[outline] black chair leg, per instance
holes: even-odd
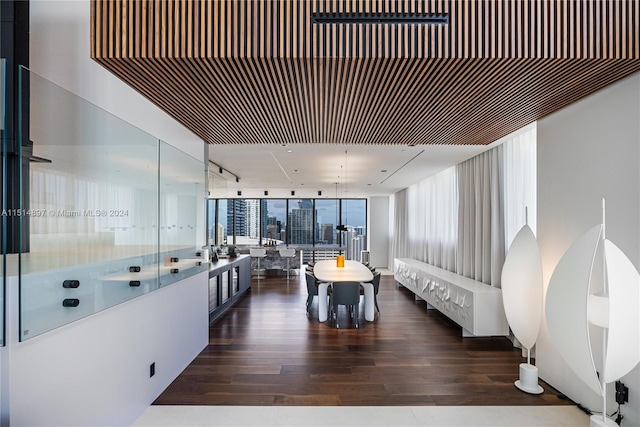
[[[355,328],[359,328],[359,304],[357,304],[354,306],[355,310]]]

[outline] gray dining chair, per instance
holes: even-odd
[[[375,272],[371,281],[366,283],[372,283],[374,290],[374,299],[376,311],[377,311],[380,316],[380,312],[377,299],[377,295],[378,295],[381,272]],[[364,293],[364,289],[362,287],[360,290],[361,295],[365,294]]]
[[[332,291],[330,299],[331,316],[335,315],[336,328],[339,328],[338,311],[338,305],[346,305],[355,321],[355,328],[359,327],[358,319],[359,313],[360,289],[360,282],[337,282],[332,285]]]
[[[316,283],[316,279],[313,274],[305,273],[308,295],[306,303],[306,310],[308,315],[310,315],[310,311],[314,296],[318,296],[318,287]]]

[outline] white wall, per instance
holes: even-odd
[[[379,268],[389,268],[390,233],[389,208],[389,196],[370,197],[368,204],[369,206],[369,212],[368,216],[369,220],[368,228],[369,232],[369,244],[368,249],[370,252],[370,264]]]
[[[90,0],[31,0],[30,9],[30,69],[51,81],[117,116],[152,135],[199,159],[204,159],[204,142],[142,96],[90,58]]]
[[[7,347],[0,348],[0,425],[25,426],[48,425],[129,425],[170,383],[208,343],[208,273],[201,274],[21,343],[17,339],[17,283],[10,280],[7,292]],[[58,1],[54,0],[30,0],[30,67],[32,71],[198,159],[204,159],[204,142],[90,58],[89,0]],[[156,362],[156,375],[149,379],[149,365]]]
[[[99,425],[112,426],[130,425],[200,352],[208,343],[208,271],[197,275],[21,343],[17,342],[17,325],[11,326],[8,351],[4,356],[9,358],[9,383],[8,400],[10,426],[60,426],[64,425],[91,426]],[[13,302],[10,319],[17,322],[17,301],[15,288],[10,291]],[[156,375],[150,379],[148,366],[155,361]]]
[[[606,198],[606,216],[607,238],[621,248],[635,265],[636,269],[640,268],[640,72],[538,121],[538,237],[543,262],[545,287],[560,258],[572,243],[590,228],[601,223],[601,198]],[[601,407],[601,399],[579,380],[565,364],[553,346],[544,321],[537,346],[537,363],[541,377],[573,400],[595,410]],[[623,406],[623,426],[640,425],[640,367],[636,368],[622,380],[630,388],[630,403]],[[615,409],[611,385],[608,396],[610,413]]]

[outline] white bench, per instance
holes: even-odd
[[[501,289],[485,284],[451,272],[414,259],[404,258],[395,258],[394,263],[394,279],[428,303],[429,308],[436,308],[463,328],[463,336],[506,336],[510,332],[504,311]]]

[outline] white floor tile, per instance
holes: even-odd
[[[342,427],[346,426],[389,427],[393,426],[404,427],[420,427],[410,407],[373,407],[281,407],[276,424],[279,427]]]
[[[155,405],[149,407],[136,421],[132,426],[141,427],[185,427],[190,426],[225,427],[272,427],[276,425],[276,420],[279,408],[271,406],[257,407],[211,406],[181,406]]]
[[[133,425],[137,427],[190,427],[195,426],[212,427],[388,427],[580,427],[589,425],[589,417],[574,406],[510,406],[506,407],[486,406],[477,407],[467,406],[445,407],[437,406],[387,407],[329,407],[285,406],[281,407],[217,406],[175,406],[160,405],[149,407]]]
[[[420,426],[429,427],[457,427],[462,426],[473,427],[574,427],[589,426],[589,418],[585,413],[573,406],[458,406],[454,407],[412,407]]]

